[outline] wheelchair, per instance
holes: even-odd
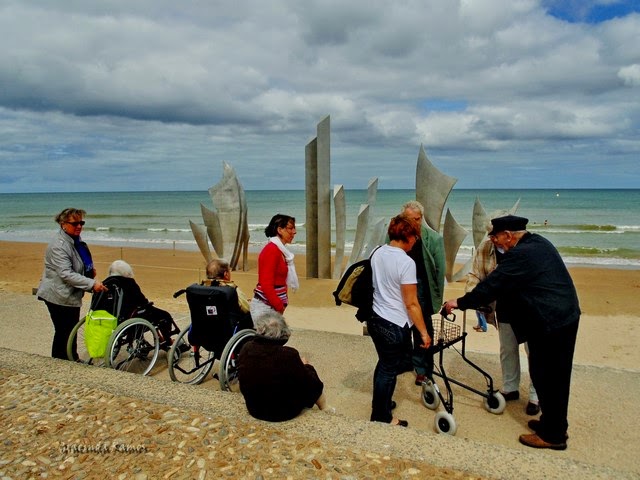
[[[69,360],[76,361],[86,364],[109,367],[118,370],[147,375],[152,371],[158,359],[161,346],[168,348],[172,337],[181,331],[172,318],[169,333],[169,338],[164,338],[159,324],[142,318],[146,309],[152,306],[152,303],[136,309],[130,318],[125,318],[120,314],[124,295],[122,288],[115,283],[110,283],[108,291],[92,295],[91,310],[99,308],[107,311],[118,318],[118,324],[112,333],[108,341],[104,357],[92,358],[87,351],[84,338],[85,317],[81,318],[72,331],[67,342],[67,355]],[[74,358],[74,345],[77,353],[77,358]]]
[[[220,361],[217,374],[221,389],[228,391],[239,391],[237,377],[237,362],[239,353],[242,347],[255,333],[250,315],[241,311],[238,305],[238,299],[236,287],[221,285],[214,281],[211,286],[198,284],[194,284],[174,294],[174,298],[186,293],[192,323],[181,332],[168,354],[168,370],[171,379],[177,382],[196,385],[201,383],[211,371],[216,360]],[[188,345],[190,349],[180,348],[181,345]]]

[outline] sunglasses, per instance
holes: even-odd
[[[82,226],[84,226],[86,222],[84,221],[76,221],[72,222],[66,222],[66,223],[71,225],[75,227],[79,225]]]

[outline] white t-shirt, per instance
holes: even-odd
[[[401,285],[412,284],[417,284],[416,268],[415,263],[401,248],[384,245],[375,251],[371,258],[374,291],[373,300],[373,311],[381,317],[401,327],[413,325],[405,306],[402,296]]]

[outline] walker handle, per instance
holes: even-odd
[[[443,306],[440,312],[440,314],[442,317],[443,318],[450,322],[455,322],[456,318],[456,315],[452,312],[451,314],[447,315],[447,313],[445,307]]]

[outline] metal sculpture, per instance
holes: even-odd
[[[244,190],[237,178],[235,171],[228,163],[223,162],[223,177],[219,183],[211,187],[208,191],[215,208],[210,209],[201,204],[201,214],[205,226],[199,225],[190,220],[190,226],[197,244],[206,261],[226,255],[231,269],[235,271],[242,256],[242,269],[247,271],[248,265],[247,259],[248,251],[249,233],[247,217],[247,206]]]

